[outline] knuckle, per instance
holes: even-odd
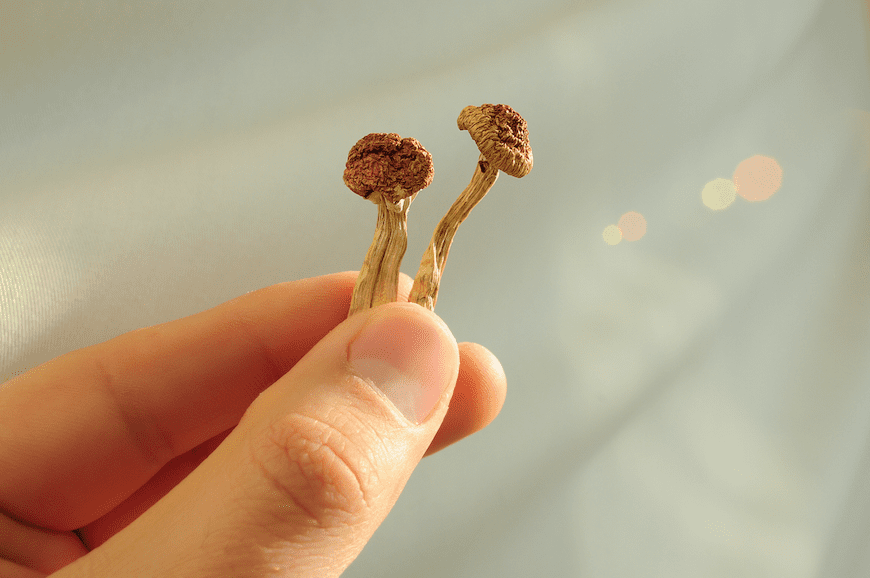
[[[367,447],[372,435],[359,435],[360,423],[347,416],[332,416],[337,426],[313,416],[294,413],[272,424],[253,451],[253,459],[268,484],[287,502],[282,509],[284,517],[288,514],[297,520],[301,517],[308,523],[323,528],[356,525],[367,519],[379,484],[376,463],[376,453]]]

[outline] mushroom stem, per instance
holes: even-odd
[[[472,210],[484,197],[494,184],[498,176],[499,170],[490,164],[481,153],[473,175],[469,184],[452,205],[435,229],[431,242],[424,254],[408,300],[434,311],[440,282],[452,242],[460,224],[467,218]]]
[[[371,307],[397,301],[399,275],[401,262],[407,247],[407,216],[411,198],[402,201],[397,205],[386,204],[386,216],[387,228],[390,233],[378,276],[378,281],[375,285],[372,297]]]
[[[393,204],[382,198],[378,204],[378,216],[375,234],[365,258],[352,295],[349,315],[365,309],[397,300],[399,271],[401,262],[407,247],[407,215],[412,197]]]
[[[390,212],[383,201],[377,203],[378,215],[376,228],[373,240],[367,252],[354,288],[348,315],[370,307],[381,267],[389,242],[391,234],[387,226],[387,214]]]

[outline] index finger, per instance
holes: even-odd
[[[83,526],[113,509],[173,458],[235,425],[254,398],[293,366],[315,344],[346,318],[356,273],[343,273],[271,286],[243,296],[193,316],[121,335],[115,339],[63,355],[4,384],[0,389],[0,485],[0,509],[21,521],[55,530],[70,530]]]

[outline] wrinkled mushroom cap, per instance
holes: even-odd
[[[401,138],[397,133],[371,133],[358,141],[349,152],[343,179],[348,188],[365,198],[377,191],[387,201],[395,204],[425,188],[432,182],[434,171],[431,154],[414,138]]]
[[[471,106],[464,107],[457,120],[459,130],[467,130],[477,145],[481,153],[492,165],[510,175],[520,178],[529,173],[533,165],[533,155],[529,140],[527,122],[510,106],[502,104],[484,104],[479,107]]]

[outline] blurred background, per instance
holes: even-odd
[[[373,234],[377,210],[342,185],[342,174],[349,147],[370,131],[416,137],[434,156],[435,180],[411,205],[404,272],[413,277],[435,225],[467,183],[479,153],[455,119],[466,104],[508,103],[527,119],[535,158],[534,170],[521,181],[504,175],[458,232],[435,309],[461,341],[478,341],[499,356],[509,379],[503,413],[484,431],[423,461],[390,516],[345,576],[833,577],[870,575],[870,92],[867,3],[862,0],[656,0],[369,2],[116,1],[56,2],[0,2],[0,378],[5,379],[54,357],[133,329],[189,315],[266,285],[360,267]]]

